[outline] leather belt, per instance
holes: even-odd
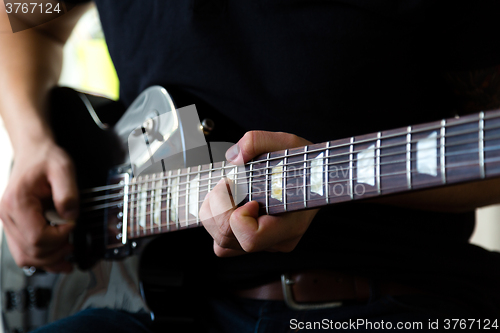
[[[408,286],[392,282],[384,281],[379,281],[375,282],[368,278],[355,275],[326,270],[310,270],[289,274],[290,275],[283,274],[281,280],[276,280],[253,288],[241,290],[234,290],[232,293],[239,297],[262,300],[284,300],[290,307],[290,299],[294,309],[301,304],[309,304],[314,303],[318,304],[328,302],[329,306],[319,306],[322,307],[332,307],[341,305],[341,302],[349,301],[360,302],[367,302],[374,292],[378,295],[387,295],[396,296],[420,294],[425,294],[422,290]]]

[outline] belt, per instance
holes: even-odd
[[[407,295],[424,294],[425,292],[416,288],[388,281],[375,281],[366,277],[326,270],[308,270],[289,274],[281,274],[281,280],[276,280],[253,288],[240,290],[233,290],[233,294],[239,297],[262,300],[282,300],[291,308],[297,310],[328,308],[341,306],[343,302],[367,302],[373,294],[397,296]]]

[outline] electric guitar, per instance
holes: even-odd
[[[69,152],[75,162],[79,186],[82,190],[80,216],[73,235],[76,262],[82,270],[90,269],[103,259],[116,260],[142,253],[150,241],[156,236],[202,226],[198,212],[206,194],[223,178],[231,180],[232,188],[230,195],[235,206],[254,200],[260,204],[260,214],[277,214],[315,208],[338,203],[497,177],[500,173],[500,111],[491,111],[422,124],[269,153],[257,157],[245,165],[236,166],[224,163],[224,152],[232,143],[210,143],[210,150],[203,136],[212,128],[200,124],[195,109],[177,109],[168,92],[162,87],[151,87],[141,94],[114,126],[107,126],[99,119],[86,95],[68,90],[60,90],[57,97],[62,105],[79,102],[78,112],[68,110],[64,107],[56,107],[52,115],[53,125],[59,144]],[[151,305],[144,291],[144,284],[140,284],[143,298]]]

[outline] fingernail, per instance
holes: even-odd
[[[228,161],[232,161],[238,157],[239,152],[239,148],[237,144],[234,144],[233,146],[229,148],[225,154],[225,156]]]

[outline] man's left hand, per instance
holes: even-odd
[[[199,214],[203,224],[214,240],[214,251],[217,256],[222,257],[234,256],[252,252],[264,251],[277,252],[290,252],[295,248],[311,222],[318,211],[317,209],[283,214],[276,216],[267,215],[259,216],[259,204],[255,201],[249,202],[240,207],[230,209],[216,215],[212,212],[220,212],[222,203],[227,202],[228,193],[225,181],[220,181],[206,197],[203,203]],[[312,143],[293,134],[277,132],[249,131],[241,138],[238,143],[227,151],[226,158],[234,165],[242,165],[255,157],[264,153],[304,146]]]

